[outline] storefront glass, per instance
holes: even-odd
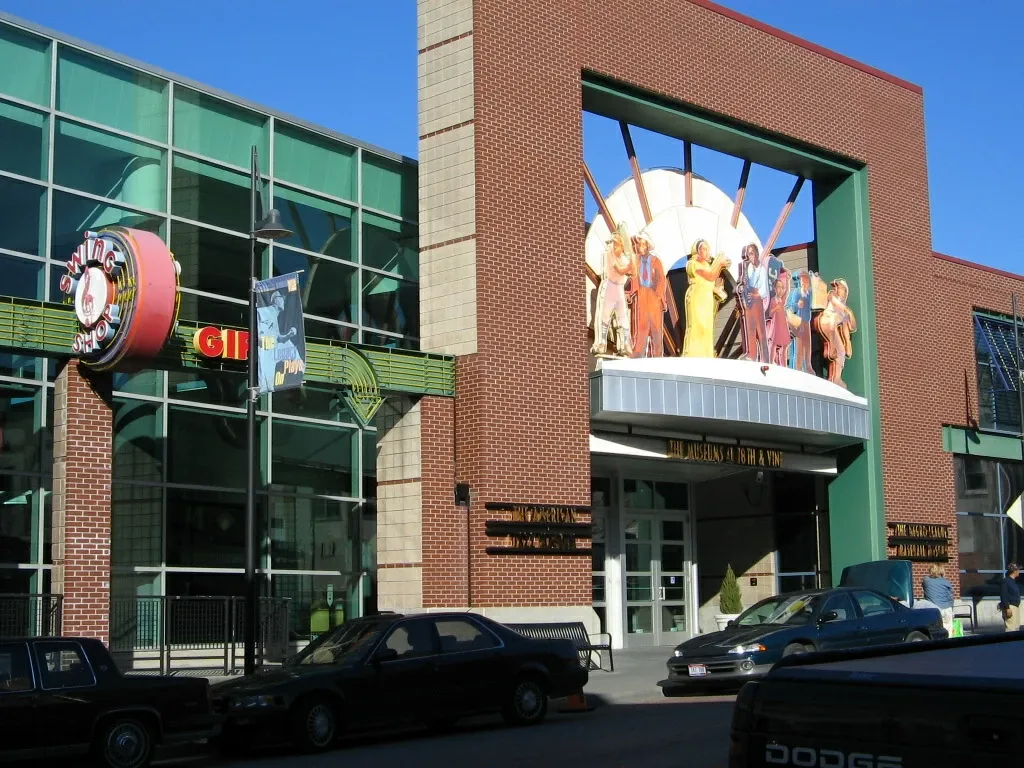
[[[1024,526],[1022,522],[1022,494],[1024,490],[1024,464],[965,456],[955,456],[957,499],[957,528],[961,592],[966,598],[997,597],[1007,563],[1014,562],[1019,564],[1024,556]]]

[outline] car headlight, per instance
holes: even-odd
[[[252,709],[270,707],[274,706],[275,700],[273,696],[267,695],[254,695],[252,696],[242,696],[232,699],[230,703],[230,707],[235,710],[242,709]]]
[[[742,654],[766,651],[766,647],[761,644],[754,643],[756,644],[742,645],[737,646],[727,651],[731,654]]]
[[[682,657],[685,653],[681,650],[679,649],[675,649],[673,655],[677,658]]]

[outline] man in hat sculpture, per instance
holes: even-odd
[[[671,298],[663,264],[656,253],[652,239],[646,231],[642,231],[634,240],[635,257],[630,292],[635,314],[633,328],[633,357],[664,357],[664,315],[667,310],[675,315],[673,322],[677,320],[674,303]]]
[[[811,325],[812,309],[811,276],[807,269],[800,269],[794,275],[793,286],[787,302],[787,318],[792,338],[788,359],[790,368],[812,374],[811,357]]]
[[[847,386],[842,379],[842,373],[846,362],[853,354],[851,334],[856,331],[856,322],[854,314],[847,304],[849,289],[847,282],[843,278],[832,281],[823,310],[815,321],[817,329],[824,339],[824,357],[829,363],[828,380],[845,388]]]
[[[630,313],[626,298],[625,285],[633,269],[634,257],[632,243],[625,223],[620,223],[608,241],[604,252],[601,279],[598,291],[593,320],[595,339],[591,351],[595,355],[607,355],[609,334],[613,334],[615,355],[626,357],[632,356]]]

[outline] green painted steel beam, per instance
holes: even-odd
[[[1024,441],[1020,436],[1003,434],[948,425],[943,427],[943,450],[948,453],[976,456],[985,458],[1018,461],[1024,460]]]
[[[451,356],[336,341],[307,338],[306,378],[310,381],[348,385],[357,397],[372,397],[371,393],[452,396],[455,392],[455,359]],[[15,350],[24,354],[68,358],[77,325],[72,309],[67,305],[0,296],[0,347]],[[155,368],[197,368],[239,372],[244,370],[244,362],[207,358],[200,355],[192,348],[192,339],[201,323],[180,321],[154,363]]]

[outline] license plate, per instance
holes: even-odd
[[[689,676],[694,677],[701,677],[707,675],[707,669],[705,665],[701,664],[692,664],[688,666],[688,672]]]

